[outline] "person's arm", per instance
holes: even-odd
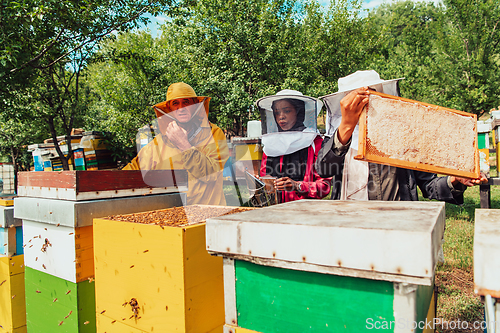
[[[225,136],[221,129],[213,125],[212,126],[212,138],[208,144],[202,147],[192,147],[182,152],[181,158],[184,168],[196,178],[203,181],[211,181],[215,180],[223,169],[225,164],[229,157],[229,151],[227,145]]]
[[[340,104],[342,116],[341,122],[339,126],[332,137],[325,139],[316,160],[315,167],[320,177],[330,177],[339,176],[343,167],[344,157],[350,145],[353,131],[358,123],[361,114],[369,99],[369,91],[367,87],[363,87],[356,90],[352,91],[341,100]]]
[[[319,177],[327,178],[341,175],[343,167],[345,154],[346,154],[351,144],[351,140],[350,139],[344,146],[338,138],[338,131],[335,131],[332,137],[325,139],[322,144],[321,149],[319,149],[315,163],[315,170],[318,174]]]
[[[314,166],[317,160],[319,152],[323,142],[323,140],[318,136],[314,142],[315,147],[313,156],[312,161],[308,161],[312,167],[312,179],[306,179],[301,183],[297,192],[298,195],[303,198],[320,199],[326,197],[330,192],[331,178],[326,178],[320,177]]]
[[[463,204],[463,194],[467,187],[466,185],[459,183],[452,185],[449,177],[447,176],[439,177],[435,174],[417,171],[414,171],[418,187],[422,190],[422,194],[425,198],[437,200],[459,205]]]

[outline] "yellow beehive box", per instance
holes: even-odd
[[[0,333],[17,333],[26,332],[26,316],[25,295],[24,272],[24,256],[20,255],[11,257],[0,255]]]
[[[206,251],[205,234],[205,223],[188,223],[178,226],[172,226],[129,222],[130,218],[141,214],[124,215],[126,221],[119,221],[108,219],[94,219],[94,242],[97,332],[190,332],[194,333],[221,332],[224,321],[224,302],[222,258],[210,256]],[[235,207],[197,206],[210,208],[218,216],[230,211]],[[142,213],[141,218],[150,218],[155,212]]]

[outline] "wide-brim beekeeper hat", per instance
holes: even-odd
[[[319,99],[304,95],[300,92],[295,90],[284,89],[273,95],[263,97],[257,100],[255,103],[260,112],[263,125],[263,134],[269,133],[278,132],[278,125],[277,125],[273,114],[272,105],[275,101],[286,99],[296,99],[304,102],[305,106],[304,127],[311,129],[316,130],[316,126],[317,116],[323,105],[323,104]]]
[[[155,112],[157,117],[161,117],[165,113],[172,112],[168,105],[170,101],[177,99],[192,98],[198,100],[198,103],[204,103],[204,106],[207,116],[209,111],[209,103],[211,98],[206,96],[197,96],[193,88],[189,85],[185,83],[181,82],[177,82],[170,85],[168,88],[166,96],[166,101],[154,105]],[[157,110],[160,109],[161,111]]]
[[[383,80],[377,72],[373,70],[366,70],[362,71],[357,71],[347,76],[338,79],[338,92],[319,97],[324,102],[327,109],[326,132],[328,135],[332,135],[334,130],[340,125],[341,116],[340,101],[353,90],[366,86],[380,92],[391,95],[399,96],[399,81],[405,78],[400,78],[388,80]]]

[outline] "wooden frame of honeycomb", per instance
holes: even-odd
[[[477,115],[394,96],[376,92],[370,92],[370,100],[359,120],[359,137],[358,154],[355,159],[421,171],[471,178],[478,178],[480,174],[477,135]]]

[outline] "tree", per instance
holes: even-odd
[[[259,98],[267,94],[274,94],[283,87],[289,72],[293,72],[290,53],[293,48],[303,9],[298,1],[284,0],[265,1],[261,0],[239,1],[201,0],[193,7],[192,16],[184,20],[179,20],[166,23],[162,37],[171,52],[175,52],[184,61],[180,72],[187,82],[193,86],[198,94],[212,96],[210,117],[214,120],[231,135],[242,135],[247,121],[259,117],[252,104]]]
[[[69,168],[67,161],[72,155],[70,134],[76,115],[84,110],[79,102],[80,79],[89,59],[96,50],[97,43],[109,36],[113,31],[128,30],[147,20],[143,15],[147,12],[154,14],[164,11],[173,11],[185,3],[172,0],[125,0],[118,3],[104,0],[96,1],[45,1],[33,0],[21,3],[13,2],[2,5],[2,17],[9,18],[2,23],[0,58],[0,77],[2,100],[8,100],[14,91],[29,87],[32,93],[39,87],[34,82],[40,84],[40,90],[33,95],[40,98],[33,102],[41,104],[43,112],[41,113],[50,128],[52,138],[56,141],[56,121],[63,127],[69,150],[66,158],[57,145],[55,145],[65,170]]]
[[[499,105],[500,96],[500,87],[498,83],[500,79],[500,2],[493,0],[444,0],[448,20],[443,24],[442,29],[438,35],[438,55],[432,83],[436,98],[454,108],[465,111],[475,113],[480,115]]]
[[[85,122],[97,130],[104,130],[112,132],[114,139],[113,148],[115,155],[125,162],[131,159],[136,154],[135,139],[138,129],[151,124],[154,114],[152,106],[160,101],[164,100],[168,82],[172,80],[169,74],[169,68],[165,68],[165,64],[159,61],[165,52],[163,43],[158,39],[154,39],[146,32],[139,31],[122,33],[101,43],[100,49],[89,66],[86,81],[89,87],[95,96],[86,117]]]
[[[383,4],[371,12],[367,23],[374,28],[378,28],[380,32],[380,45],[371,57],[369,67],[378,71],[383,79],[405,77],[401,84],[401,92],[404,97],[436,104],[437,102],[430,90],[429,80],[433,73],[433,67],[437,60],[436,55],[437,35],[446,16],[444,8],[431,3],[407,1],[400,1],[389,4]]]

